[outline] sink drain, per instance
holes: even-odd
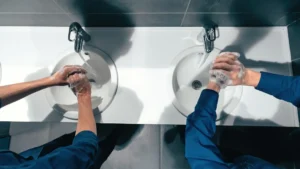
[[[194,80],[192,83],[192,88],[196,90],[198,90],[202,87],[202,83],[198,80]]]

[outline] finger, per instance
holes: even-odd
[[[229,57],[233,59],[236,59],[240,57],[240,54],[236,52],[221,52],[219,55],[219,57]]]
[[[223,52],[219,53],[219,56],[224,56],[229,54],[231,52]]]
[[[62,68],[64,71],[69,70],[71,69],[71,71],[73,67],[75,70],[75,68],[79,69],[82,68],[83,70],[83,67],[79,65],[66,65]]]
[[[213,64],[212,70],[213,69],[219,69],[223,70],[230,71],[232,70],[233,66],[224,62],[220,63],[217,63]]]
[[[77,67],[74,66],[70,67],[66,67],[64,70],[64,71],[67,75],[68,76],[78,73],[86,73],[86,70],[84,68],[80,67]]]
[[[211,69],[214,70],[221,69],[227,71],[235,71],[237,72],[241,71],[242,67],[240,65],[236,65],[235,63],[235,65],[231,65],[229,64],[225,65],[225,69],[222,65],[222,67],[219,65],[223,63],[217,63],[219,64],[214,65],[216,64],[213,64]]]
[[[78,71],[81,71],[83,73],[87,73],[87,72],[84,68],[83,66],[77,65],[73,65],[73,67],[78,69]]]
[[[220,55],[218,56],[230,55],[228,54],[232,55],[235,55],[236,57],[240,57],[240,53],[236,52],[222,52],[218,54]]]
[[[62,68],[64,69],[65,68],[72,67],[72,65],[66,65]]]
[[[72,84],[76,81],[74,75],[71,76],[70,75],[67,79],[67,82],[71,85]]]
[[[70,86],[71,88],[75,88],[77,89],[86,85],[87,85],[87,82],[89,85],[89,82],[85,74],[79,73],[81,74],[75,74],[70,76]]]
[[[236,65],[232,65],[232,71],[240,71],[242,69],[241,65],[235,64]]]
[[[236,60],[238,57],[235,55],[231,53],[230,53],[226,55],[225,56],[234,60]]]
[[[81,67],[83,66],[77,65],[65,65],[64,68],[71,67]]]
[[[229,77],[230,77],[231,74],[230,71],[225,70],[221,69],[213,69],[215,70],[211,70],[213,74],[217,74],[215,73],[220,74],[219,72],[220,72],[225,75]]]
[[[222,57],[217,57],[214,62],[215,63],[219,63],[224,62],[230,64],[232,64],[233,65],[235,61],[235,60],[229,57],[224,56],[226,57],[220,56]]]
[[[72,74],[74,75],[70,75],[67,80],[70,84],[74,84],[78,81],[80,80],[79,74]]]
[[[231,54],[236,56],[238,59],[240,57],[240,53],[236,52],[231,52]]]

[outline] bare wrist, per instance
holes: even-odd
[[[209,82],[208,86],[207,84],[207,89],[214,90],[214,91],[219,92],[220,90],[220,86],[213,82]]]
[[[42,79],[40,80],[42,80],[45,87],[47,87],[56,86],[57,84],[53,78],[51,77],[47,77]]]
[[[258,84],[260,80],[261,75],[260,72],[257,72],[250,69],[246,69],[245,71],[245,75],[243,81],[243,85],[256,87]]]
[[[92,105],[91,96],[85,95],[81,95],[77,96],[77,97],[79,108],[81,106],[88,107],[92,108]]]
[[[78,102],[80,100],[91,100],[91,95],[90,94],[86,94],[79,93],[77,94],[77,98]]]

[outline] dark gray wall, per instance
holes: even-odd
[[[297,20],[288,25],[288,29],[289,43],[291,55],[292,65],[292,74],[295,76],[300,76],[300,20]],[[300,108],[298,108],[298,119],[300,119]],[[300,168],[300,162],[298,163],[299,167],[297,168]]]
[[[298,20],[289,25],[288,28],[289,42],[291,55],[292,61],[292,67],[293,75],[300,75],[300,21]]]
[[[0,150],[7,150],[9,147],[10,143],[10,139],[9,132],[10,122],[0,122]]]
[[[223,26],[285,26],[289,24],[300,17],[300,1],[296,0],[0,0],[0,26],[67,26],[73,21],[77,21],[87,26],[179,26],[201,26],[204,24],[214,23]]]

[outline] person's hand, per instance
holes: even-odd
[[[69,84],[68,79],[69,76],[74,74],[77,73],[84,73],[85,75],[86,71],[83,67],[76,65],[67,65],[65,66],[59,71],[54,74],[50,77],[53,85],[65,85]]]
[[[211,81],[216,83],[217,84],[222,88],[224,88],[229,85],[240,85],[244,84],[245,70],[243,64],[238,61],[239,54],[234,52],[223,52],[225,53],[220,53],[220,54],[215,60],[211,68],[210,73]]]
[[[70,86],[70,87],[77,97],[82,96],[91,96],[91,86],[89,81],[86,75],[82,73],[77,73],[70,75],[67,80]]]
[[[244,67],[242,63],[238,61],[238,53],[232,52],[224,52],[226,53],[221,53],[219,57],[217,57],[212,66],[212,68],[210,74],[213,75],[217,75],[218,73],[225,77],[226,80],[227,78],[227,81],[225,85],[232,85],[230,86],[239,85],[244,85],[256,87],[258,84],[260,80],[261,75],[260,73]]]

